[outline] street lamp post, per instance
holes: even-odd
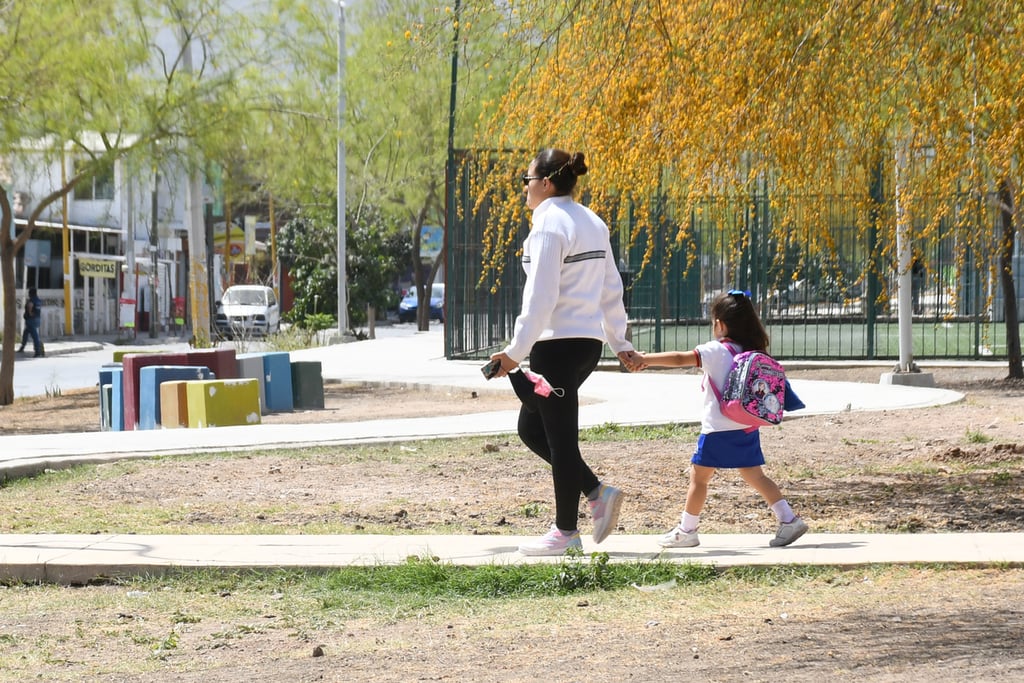
[[[337,253],[338,264],[337,285],[338,313],[338,333],[342,338],[348,329],[346,286],[346,181],[345,144],[343,134],[343,127],[345,103],[345,4],[343,0],[338,1],[338,11],[337,98]]]

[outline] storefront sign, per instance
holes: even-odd
[[[78,261],[80,274],[84,277],[115,278],[120,267],[120,261],[108,260],[79,258]]]

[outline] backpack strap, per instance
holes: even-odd
[[[741,352],[742,348],[735,342],[725,337],[720,343],[729,351],[733,358]],[[720,391],[713,382],[708,382],[708,374],[705,372],[702,379],[702,389],[705,389],[707,385],[710,385],[716,397],[719,402],[723,399]]]

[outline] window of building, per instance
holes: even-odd
[[[84,178],[77,183],[74,190],[74,198],[81,200],[112,200],[114,196],[114,171],[113,164],[104,164],[93,174]]]

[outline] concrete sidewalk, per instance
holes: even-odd
[[[0,536],[0,580],[83,584],[98,578],[137,575],[160,575],[172,570],[193,569],[232,570],[268,568],[312,569],[403,564],[409,557],[428,558],[441,563],[471,566],[561,562],[561,557],[525,557],[517,552],[518,544],[532,537],[484,535],[439,536],[435,535],[191,535],[187,536],[118,534],[104,535],[29,534]],[[639,562],[660,561],[704,564],[722,567],[747,566],[816,565],[844,567],[884,564],[940,563],[967,566],[1024,565],[1024,533],[876,534],[808,534],[786,548],[768,548],[769,535],[731,534],[703,534],[698,548],[661,550],[656,543],[657,535],[610,535],[602,545],[594,545],[588,535],[583,537],[584,553],[607,552],[612,562]]]
[[[348,536],[210,536],[30,534],[0,536],[0,579],[78,583],[105,576],[160,573],[171,568],[327,567],[399,563],[411,556],[434,557],[443,562],[469,565],[559,561],[555,558],[523,558],[515,549],[526,537],[498,536],[352,535]],[[36,435],[0,437],[0,478],[22,476],[50,468],[160,454],[326,444],[346,444],[515,432],[515,410],[460,416],[309,425],[259,425],[227,428]],[[1024,564],[1024,534],[807,534],[790,548],[768,548],[769,535],[702,535],[700,548],[660,551],[654,535],[613,535],[598,547],[585,535],[584,552],[607,551],[613,561],[654,560],[710,563],[718,566],[786,564],[819,564],[843,566],[881,563]],[[389,384],[446,391],[511,391],[506,380],[484,381],[477,362],[444,360],[442,330],[292,352],[293,359],[321,361],[325,381]],[[648,371],[634,375],[611,370],[594,373],[580,393],[595,402],[581,408],[581,426],[700,422],[700,375]],[[891,385],[797,380],[792,384],[809,408],[792,415],[911,409],[959,401],[963,396],[949,390]]]

